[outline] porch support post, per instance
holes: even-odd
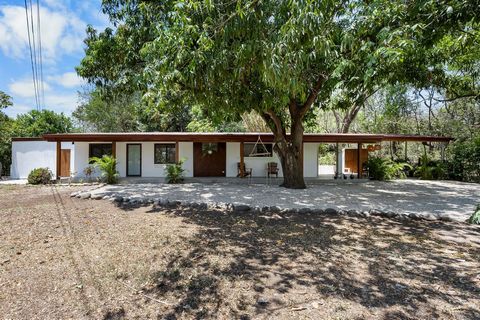
[[[178,163],[179,161],[179,143],[177,140],[175,143],[175,162]]]
[[[357,145],[357,178],[360,179],[361,177],[361,170],[362,172],[361,163],[361,151],[362,145],[363,144],[359,143]]]
[[[408,156],[407,153],[407,149],[408,151],[407,146],[407,141],[405,141],[405,161],[407,161]]]
[[[240,176],[241,178],[245,177],[244,168],[244,141],[240,142]]]
[[[62,142],[58,141],[56,143],[56,179],[59,180],[61,175],[61,143]]]
[[[116,141],[113,141],[112,144],[112,156],[113,158],[117,158],[116,149]]]
[[[339,154],[339,144],[337,141],[335,151],[335,159],[336,169],[335,176],[336,178],[340,177],[340,173]]]

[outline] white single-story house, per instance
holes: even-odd
[[[85,178],[86,168],[90,166],[89,159],[93,156],[114,155],[119,163],[117,168],[120,177],[165,177],[167,165],[183,159],[186,177],[234,177],[243,176],[245,170],[251,172],[252,177],[265,177],[268,173],[268,163],[275,163],[278,170],[278,176],[283,176],[279,159],[273,150],[274,139],[272,134],[266,133],[195,133],[173,132],[153,132],[149,133],[87,133],[47,134],[39,138],[12,138],[12,156],[11,179],[25,179],[33,168],[48,167],[58,178],[62,177]],[[304,177],[313,178],[325,173],[359,174],[358,170],[368,158],[369,151],[373,151],[384,141],[448,142],[452,138],[444,137],[404,135],[351,134],[305,134],[303,148]],[[336,144],[336,166],[329,171],[323,172],[319,169],[318,150],[321,143]]]

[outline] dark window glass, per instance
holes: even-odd
[[[155,144],[154,147],[154,164],[171,164],[175,163],[176,153],[176,145],[174,144]]]
[[[112,144],[90,144],[89,147],[89,158],[94,157],[102,158],[105,155],[112,156]]]
[[[263,143],[265,144],[258,143],[255,147],[255,143],[245,143],[244,146],[244,157],[269,157],[273,156],[272,150],[273,148],[273,144],[269,143]]]

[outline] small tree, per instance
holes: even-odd
[[[171,164],[167,165],[167,182],[172,184],[179,183],[183,182],[185,169],[182,168],[183,164],[185,161],[185,159],[181,159],[180,161],[174,164]]]
[[[90,161],[97,167],[98,167],[101,172],[102,177],[107,184],[114,184],[118,182],[118,178],[119,174],[116,168],[117,166],[117,162],[116,158],[112,156],[105,155],[101,158],[95,157],[90,158]]]

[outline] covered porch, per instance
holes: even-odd
[[[183,159],[187,178],[196,177],[218,177],[260,179],[275,179],[283,177],[279,158],[272,149],[275,143],[273,133],[175,133],[153,132],[151,133],[87,133],[65,134],[48,134],[43,137],[47,142],[56,143],[55,173],[57,178],[73,175],[77,178],[82,178],[82,173],[89,164],[89,159],[92,153],[92,146],[101,146],[99,153],[104,149],[117,159],[120,177],[161,178],[166,176],[165,169],[169,163],[175,163]],[[308,179],[329,178],[342,178],[357,179],[366,178],[365,163],[370,152],[374,152],[382,143],[391,141],[408,143],[409,142],[440,143],[443,147],[452,139],[448,137],[408,135],[358,134],[305,134],[303,140],[303,151],[304,177]],[[333,174],[322,175],[319,160],[319,148],[321,144],[330,144],[335,146],[335,165]],[[66,158],[68,152],[61,147],[67,142],[73,144],[75,157],[73,168],[65,168],[66,163],[70,163]],[[278,171],[274,174],[270,174],[269,165],[274,163]]]

